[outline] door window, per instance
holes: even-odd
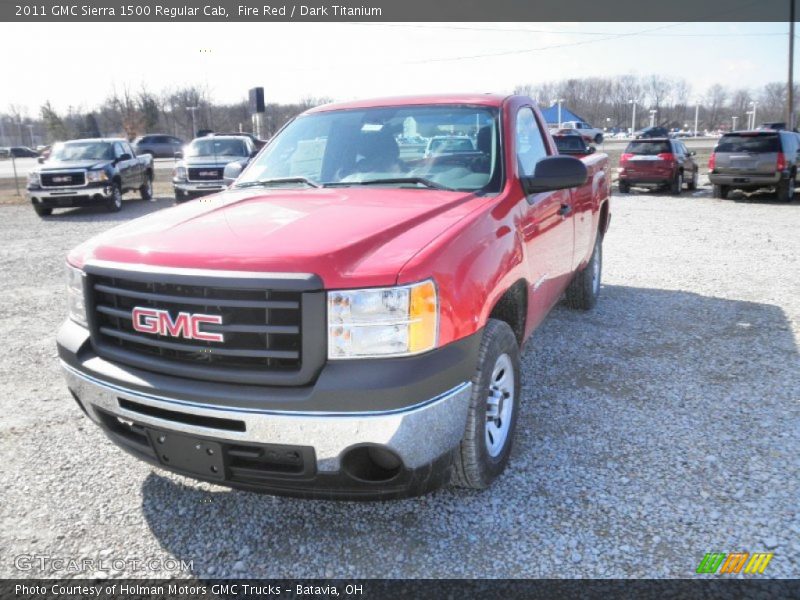
[[[533,110],[529,107],[524,107],[517,114],[515,132],[516,130],[516,154],[519,167],[520,175],[532,176],[537,162],[547,156],[547,151],[541,131],[537,123]]]

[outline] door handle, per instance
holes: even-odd
[[[572,206],[568,204],[561,204],[558,213],[560,216],[565,217],[570,214],[572,210]]]

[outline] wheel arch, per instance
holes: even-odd
[[[527,318],[528,300],[528,282],[524,279],[520,278],[509,287],[505,291],[494,304],[489,314],[488,318],[502,321],[508,324],[513,331],[519,345],[521,346],[525,338],[525,334]]]

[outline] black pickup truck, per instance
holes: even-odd
[[[114,213],[122,208],[122,194],[137,190],[143,200],[152,199],[153,164],[151,155],[137,156],[128,141],[121,139],[83,139],[56,144],[47,160],[43,162],[40,168],[31,172],[28,177],[27,194],[38,216],[49,216],[54,208],[101,205]]]

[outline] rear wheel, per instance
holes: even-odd
[[[693,191],[697,189],[698,188],[698,184],[699,176],[698,170],[694,170],[692,178],[688,184],[688,189]]]
[[[145,175],[145,181],[139,188],[141,199],[147,201],[152,200],[153,196],[152,175]]]
[[[509,459],[517,420],[519,391],[521,386],[519,345],[511,327],[505,322],[490,318],[484,330],[479,353],[478,367],[472,381],[472,391],[464,436],[455,454],[452,476],[452,483],[458,486],[476,489],[486,489],[505,469]]]
[[[566,303],[571,308],[583,310],[591,310],[596,304],[599,296],[602,272],[602,236],[598,231],[592,256],[586,266],[580,271],[576,273],[566,292]]]
[[[112,190],[111,195],[106,201],[106,207],[109,212],[119,212],[122,207],[122,190],[120,184],[116,182],[112,184]]]
[[[40,217],[48,216],[52,214],[53,209],[49,207],[45,207],[34,203],[33,207],[37,215]]]
[[[630,183],[626,181],[620,180],[619,179],[618,185],[620,193],[626,194],[630,193]]]
[[[603,140],[603,135],[598,133],[595,137],[593,141],[597,144],[602,144]]]
[[[794,177],[780,181],[776,188],[776,195],[779,201],[790,202],[794,199]]]
[[[672,180],[670,186],[670,193],[673,195],[680,195],[682,191],[683,185],[683,173],[678,171]]]
[[[729,192],[729,187],[724,185],[713,184],[713,190],[712,194],[714,198],[723,199],[727,199]]]

